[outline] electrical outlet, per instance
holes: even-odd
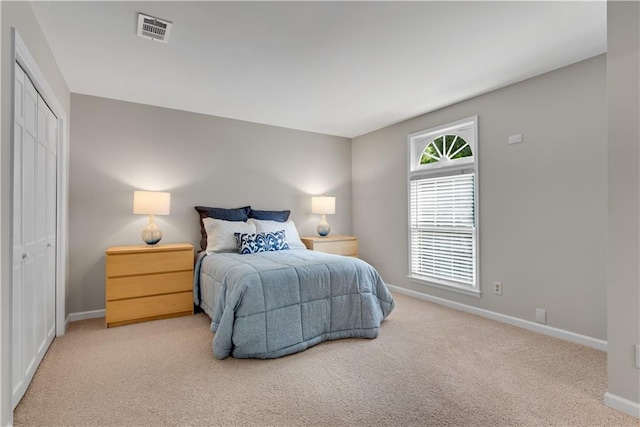
[[[640,344],[636,344],[635,347],[635,364],[636,368],[640,369]]]
[[[494,294],[498,295],[502,295],[502,283],[497,281],[494,281]]]
[[[536,322],[544,324],[546,324],[546,310],[538,308],[536,310]]]

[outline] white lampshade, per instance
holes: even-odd
[[[170,215],[170,193],[166,192],[134,191],[133,214],[144,214],[149,215],[149,222],[142,232],[142,240],[149,245],[157,245],[162,238],[162,232],[155,223],[154,219],[154,215]]]
[[[134,191],[133,212],[135,214],[160,215],[170,215],[170,193],[166,192],[136,191]]]
[[[335,214],[335,201],[336,201],[335,197],[317,196],[319,197],[312,197],[312,214]]]

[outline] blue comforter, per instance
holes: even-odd
[[[213,351],[216,358],[223,359],[231,355],[237,358],[275,358],[301,351],[323,341],[350,337],[375,338],[378,334],[380,324],[394,308],[394,300],[377,272],[373,267],[362,260],[307,250],[288,250],[245,255],[230,253],[207,254],[207,273],[220,288],[213,312],[211,329],[215,334],[213,341]],[[199,289],[196,288],[195,298],[197,303]]]

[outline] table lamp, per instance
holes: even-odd
[[[134,191],[133,214],[144,214],[149,215],[149,222],[142,232],[142,240],[149,245],[155,245],[162,239],[162,233],[158,226],[155,224],[154,215],[169,215],[170,211],[170,193],[166,192]]]
[[[312,214],[321,214],[322,216],[321,222],[318,224],[317,229],[318,234],[323,237],[328,235],[330,231],[330,226],[326,220],[326,214],[335,214],[335,197],[327,197],[323,195],[318,197],[312,197]]]

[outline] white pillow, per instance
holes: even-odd
[[[236,239],[234,233],[245,233],[249,234],[256,233],[256,228],[255,223],[239,221],[229,221],[210,218],[203,218],[203,222],[207,236],[207,246],[206,253],[217,252],[227,252],[232,251],[237,252],[238,248]]]
[[[287,242],[291,249],[306,249],[306,247],[300,239],[298,232],[293,221],[289,220],[285,222],[281,222],[268,220],[259,220],[251,218],[246,222],[252,222],[255,226],[258,232],[276,232],[284,229]]]

